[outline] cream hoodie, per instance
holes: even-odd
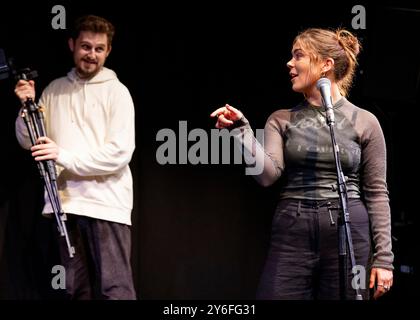
[[[38,103],[45,108],[45,121],[47,134],[59,147],[59,155],[56,162],[58,175],[58,187],[64,213],[80,215],[131,225],[131,213],[133,201],[132,176],[129,165],[135,146],[134,105],[129,91],[117,78],[116,74],[111,69],[103,68],[95,77],[87,81],[79,79],[73,69],[64,77],[55,80],[46,87]],[[23,148],[29,149],[31,145],[26,127],[19,115],[16,121],[16,134],[19,142]],[[52,212],[51,206],[46,193],[43,213],[47,214]]]

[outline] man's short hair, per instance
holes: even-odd
[[[115,29],[111,22],[110,22],[104,18],[98,16],[92,15],[87,15],[80,17],[76,20],[73,28],[71,32],[71,37],[75,40],[77,39],[82,31],[89,31],[95,33],[103,33],[107,35],[108,42],[108,46],[111,46],[114,34],[115,34]]]

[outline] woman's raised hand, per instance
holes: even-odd
[[[240,120],[243,116],[242,112],[235,108],[227,104],[223,107],[219,108],[213,112],[211,113],[210,117],[217,117],[217,121],[215,127],[218,128],[227,128],[233,125],[235,121],[236,121]]]

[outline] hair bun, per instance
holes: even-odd
[[[339,43],[346,51],[350,51],[356,58],[359,53],[361,48],[361,45],[357,37],[355,36],[350,32],[344,29],[337,29],[336,32],[337,38]]]

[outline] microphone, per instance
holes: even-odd
[[[317,81],[316,86],[318,90],[320,90],[321,95],[324,107],[325,107],[326,112],[326,116],[328,124],[334,124],[335,120],[332,101],[331,92],[331,83],[329,79],[325,77],[322,77]]]

